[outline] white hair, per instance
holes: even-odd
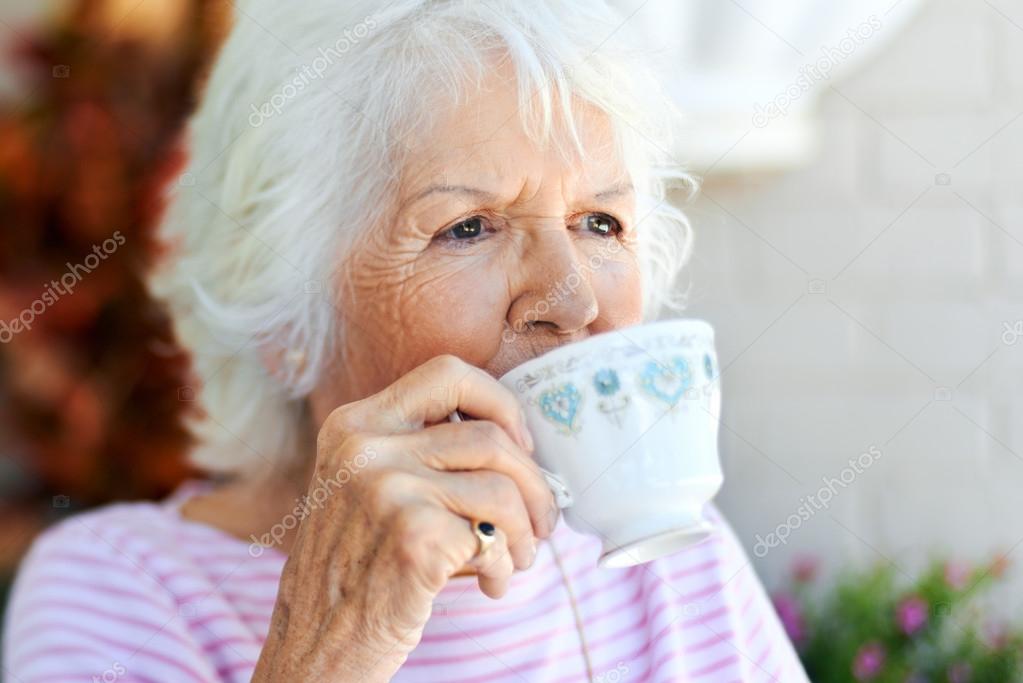
[[[345,0],[258,0],[236,3],[235,25],[220,51],[188,129],[190,161],[171,192],[160,232],[169,254],[150,280],[154,294],[169,305],[179,339],[192,354],[200,412],[190,425],[198,441],[191,460],[208,471],[235,475],[287,460],[304,437],[307,398],[336,349],[345,324],[336,300],[339,260],[393,203],[405,152],[402,142],[412,132],[425,130],[447,103],[457,104],[471,88],[478,87],[494,54],[505,56],[514,67],[521,125],[531,139],[544,143],[557,123],[564,123],[570,145],[582,153],[572,108],[573,98],[606,113],[637,194],[637,231],[646,318],[655,317],[664,306],[680,308],[684,294],[673,284],[690,251],[690,229],[683,213],[667,201],[670,187],[694,188],[693,181],[671,157],[679,117],[644,61],[642,52],[626,39],[626,19],[598,0]],[[266,363],[265,348],[301,350],[302,360],[272,373]]]

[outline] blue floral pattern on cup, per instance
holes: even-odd
[[[621,383],[617,372],[610,368],[603,368],[594,373],[593,382],[598,394],[603,397],[597,403],[597,409],[619,428],[623,427],[623,418],[622,413],[630,406],[630,396],[626,394],[616,396],[621,388]]]
[[[538,401],[543,416],[564,431],[574,433],[579,429],[576,420],[580,403],[582,399],[582,395],[578,388],[570,381],[557,387],[545,390],[540,395]]]
[[[688,362],[683,357],[673,357],[668,365],[653,361],[648,362],[639,375],[639,386],[646,393],[670,405],[674,406],[692,384],[692,377]]]
[[[593,379],[595,387],[598,393],[604,396],[610,396],[616,393],[620,388],[621,384],[617,373],[612,368],[605,368],[596,372]]]

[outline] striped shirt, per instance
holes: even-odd
[[[437,597],[422,639],[393,680],[456,683],[499,681],[567,683],[586,680],[586,669],[571,601],[550,546],[555,545],[578,605],[596,682],[665,681],[806,683],[807,679],[756,574],[726,521],[712,508],[707,512],[717,531],[710,538],[671,557],[629,569],[596,569],[601,544],[560,524],[551,539],[539,545],[535,566],[514,576],[507,595],[497,602],[481,594],[472,577],[454,577]],[[190,483],[164,502],[117,504],[69,518],[41,535],[23,562],[9,603],[3,657],[5,677],[10,683],[131,682],[242,682],[250,679],[268,629],[285,555],[270,548],[255,557],[246,542],[180,516],[179,505],[201,485]]]

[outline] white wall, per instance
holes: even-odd
[[[887,560],[910,572],[933,550],[973,559],[1019,545],[1011,558],[1023,566],[1023,338],[1013,346],[1002,341],[1005,324],[1023,320],[1023,4],[1017,0],[931,0],[899,38],[855,74],[831,85],[821,102],[819,155],[811,165],[796,171],[707,178],[704,195],[690,209],[698,237],[691,271],[693,315],[710,320],[717,328],[725,398],[721,440],[727,480],[719,500],[752,554],[756,535],[772,532],[830,477],[838,477],[849,460],[875,445],[883,455],[836,495],[828,508],[800,521],[787,542],[756,561],[767,583],[776,585],[796,554],[822,555],[832,568],[854,561]],[[1020,605],[1023,571],[1015,569],[1011,603]],[[824,280],[824,293],[814,292],[813,279]],[[735,147],[754,144],[757,130]]]

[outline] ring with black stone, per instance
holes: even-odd
[[[473,531],[478,540],[478,546],[476,556],[478,557],[484,554],[494,543],[496,539],[496,528],[491,522],[477,520],[473,520],[472,525]]]

